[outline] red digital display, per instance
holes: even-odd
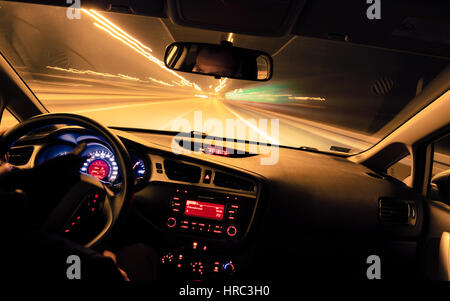
[[[223,156],[228,156],[230,155],[228,151],[227,150],[220,147],[211,146],[207,146],[204,152],[208,154]]]
[[[100,159],[90,162],[92,163],[89,166],[88,171],[89,175],[93,176],[100,180],[103,180],[108,175],[109,171],[109,167],[106,162]]]
[[[198,201],[192,200],[187,200],[184,213],[185,215],[198,217],[210,219],[221,220],[223,219],[224,209],[224,205],[220,204],[216,204]]]

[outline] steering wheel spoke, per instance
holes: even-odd
[[[104,228],[111,225],[111,219],[112,215],[111,202],[114,196],[110,190],[101,182],[92,176],[80,174],[80,179],[66,194],[59,203],[48,216],[43,226],[44,230],[49,233],[60,234],[74,238],[73,233],[80,232],[82,222],[85,227],[95,224],[94,218],[105,225],[101,230],[101,234],[109,229]]]

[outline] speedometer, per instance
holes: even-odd
[[[97,149],[92,151],[87,154],[88,157],[81,168],[81,172],[86,173],[102,181],[112,183],[117,179],[118,175],[118,168],[117,163],[114,156],[110,151],[105,148]]]

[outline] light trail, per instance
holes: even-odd
[[[227,38],[227,41],[232,43],[234,41],[233,37],[233,33],[230,32]]]
[[[83,13],[84,12],[96,21],[92,24],[98,28],[104,31],[113,37],[143,56],[150,61],[158,65],[159,67],[177,77],[185,84],[192,87],[199,91],[203,90],[195,83],[191,82],[180,75],[174,71],[169,69],[165,66],[164,62],[158,59],[151,54],[151,49],[146,46],[134,38],[112,22],[102,15],[94,10],[90,9],[82,9]]]
[[[137,45],[137,46],[149,51],[152,52],[152,50],[143,44],[139,41],[128,34],[120,28],[96,11],[94,10],[90,10],[91,13],[95,15],[100,19],[112,27],[115,32],[119,32],[118,34],[127,38],[133,44]],[[85,11],[89,13],[87,10]]]
[[[221,90],[226,86],[227,78],[224,78],[219,80],[219,85],[215,88],[215,92],[217,93]]]
[[[122,105],[107,107],[87,109],[70,111],[73,113],[78,113],[76,114],[85,113],[96,112],[123,109],[148,106],[163,104],[169,103],[166,101],[153,101],[155,102],[138,103],[136,104]],[[184,102],[185,100],[186,99],[183,99],[179,100],[174,100],[170,101],[170,103],[179,102]]]
[[[287,86],[266,84],[261,86],[244,89],[236,89],[232,91],[225,94],[226,99],[240,100],[269,103],[273,102],[282,103],[299,104],[303,102],[296,103],[291,100],[316,101],[324,102],[327,99],[323,97],[311,96],[298,96],[291,94],[291,88]]]
[[[80,70],[72,68],[65,68],[54,66],[46,66],[47,69],[50,69],[65,72],[77,74],[86,74],[96,76],[100,76],[110,78],[119,78],[121,79],[133,81],[147,82],[149,81],[142,81],[141,79],[134,77],[118,73],[117,75],[108,73],[104,73],[91,70]]]
[[[326,99],[322,97],[288,97],[288,99],[293,100],[310,100],[325,101]]]
[[[154,82],[167,86],[173,87],[175,85],[167,83],[163,81],[155,79],[151,77],[149,77],[147,78]]]
[[[184,84],[173,80],[172,82],[178,86],[182,87],[186,85]]]

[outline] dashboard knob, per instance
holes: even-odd
[[[230,274],[234,272],[235,271],[235,267],[233,263],[231,262],[233,261],[229,261],[229,262],[224,263],[222,267],[224,272],[230,273]]]
[[[173,217],[169,217],[167,221],[167,226],[171,228],[175,227],[176,223],[176,219]]]
[[[227,234],[231,237],[235,236],[237,232],[237,230],[235,226],[229,226],[227,229]]]

